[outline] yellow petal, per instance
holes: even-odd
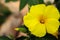
[[[32,34],[38,37],[42,37],[46,35],[46,31],[45,26],[44,24],[37,23],[34,27],[34,29],[32,27],[30,28],[34,30],[31,30],[30,30]]]
[[[51,34],[53,34],[57,32],[59,27],[59,21],[56,19],[48,19],[45,24],[46,24],[47,32]]]
[[[58,30],[57,32],[52,34],[54,36],[57,38],[58,38]]]
[[[32,6],[30,9],[30,15],[31,13],[34,17],[38,17],[43,14],[46,7],[44,4],[37,4],[39,5]]]
[[[54,18],[59,19],[59,12],[57,8],[53,5],[50,5],[46,7],[45,11],[45,15],[49,18]]]
[[[39,21],[37,19],[33,18],[33,15],[32,17],[29,13],[28,15],[24,16],[23,20],[26,27],[27,25],[28,28],[32,26],[32,27]]]

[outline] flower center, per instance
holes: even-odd
[[[45,22],[44,18],[43,20],[42,18],[40,21],[41,24],[44,24]]]
[[[41,17],[40,15],[40,23],[43,24],[45,23],[46,19],[46,17],[42,15]]]

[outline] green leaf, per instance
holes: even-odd
[[[28,3],[30,6],[34,5],[39,4],[39,0],[29,0]]]
[[[12,40],[10,39],[9,38],[5,36],[1,36],[0,39],[1,40]]]
[[[20,0],[20,9],[18,10],[22,10],[25,6],[27,4],[28,0]]]
[[[18,0],[5,0],[5,2],[8,2],[13,1],[14,2]]]
[[[43,4],[44,2],[44,0],[39,0],[39,4]]]
[[[26,32],[26,29],[24,28],[20,28],[18,29],[22,32]]]
[[[19,27],[19,31],[26,33],[28,33],[29,32],[27,27],[24,25],[23,25]]]

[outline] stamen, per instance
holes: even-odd
[[[44,18],[43,20],[42,18],[40,21],[41,24],[44,24],[45,22]]]
[[[43,24],[45,23],[46,17],[43,15],[41,15],[40,18],[40,23]]]

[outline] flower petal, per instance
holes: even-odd
[[[53,5],[50,5],[46,7],[45,13],[48,18],[54,18],[59,19],[59,12],[57,8]]]
[[[48,19],[45,24],[46,24],[47,32],[51,34],[53,34],[57,32],[59,27],[59,21],[56,19]]]
[[[42,37],[46,35],[46,31],[45,26],[44,24],[37,23],[34,27],[34,29],[32,27],[30,28],[34,30],[31,30],[30,30],[32,34],[38,37]]]
[[[44,4],[37,4],[39,5],[32,6],[30,9],[30,14],[31,14],[35,17],[37,17],[44,13],[44,11],[46,7]]]
[[[29,29],[32,25],[32,27],[39,21],[37,19],[33,18],[33,15],[32,17],[29,13],[28,15],[24,16],[24,18],[23,18],[25,26],[27,26]]]

